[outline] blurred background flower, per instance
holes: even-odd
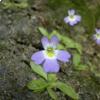
[[[100,45],[100,29],[95,29],[96,33],[96,34],[93,35],[93,37],[97,44]]]
[[[79,15],[75,15],[75,10],[73,9],[69,10],[68,11],[68,16],[64,18],[65,23],[67,23],[71,26],[73,26],[79,22],[81,21],[81,16]]]

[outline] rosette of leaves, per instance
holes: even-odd
[[[58,100],[56,93],[56,89],[58,89],[64,93],[66,95],[67,95],[72,98],[76,100],[78,100],[79,96],[78,95],[75,91],[71,86],[70,84],[61,82],[62,81],[59,81],[56,75],[57,74],[49,73],[50,74],[45,73],[43,69],[40,65],[36,65],[35,63],[31,62],[30,64],[33,71],[39,75],[41,77],[39,79],[31,80],[27,85],[28,88],[34,92],[39,92],[48,91],[48,93],[52,99],[57,100]]]

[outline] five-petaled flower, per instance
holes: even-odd
[[[64,18],[65,23],[67,23],[71,26],[73,26],[79,22],[81,21],[81,16],[79,15],[75,15],[75,10],[73,9],[69,10],[68,11],[68,16]]]
[[[93,35],[93,37],[97,44],[100,45],[100,29],[95,29],[96,33],[96,34]]]
[[[42,44],[44,48],[44,50],[39,51],[33,54],[31,58],[32,60],[33,61],[37,64],[43,64],[43,68],[45,72],[56,72],[54,73],[59,72],[60,67],[58,61],[59,60],[64,62],[68,62],[71,57],[71,54],[68,52],[64,50],[57,50],[57,46],[59,42],[59,40],[56,36],[52,36],[50,41],[49,39],[48,41],[48,38],[47,37],[43,37],[41,40]]]

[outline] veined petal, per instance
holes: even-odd
[[[34,61],[36,64],[40,64],[45,60],[44,56],[43,51],[39,51],[35,53],[34,53],[31,58],[33,62]]]
[[[46,59],[46,60],[43,65],[44,71],[47,72],[55,72],[55,73],[59,71],[60,67],[56,59],[50,60],[52,59]]]
[[[44,49],[46,49],[49,44],[49,42],[48,38],[44,36],[41,40],[42,46],[43,44]]]
[[[50,43],[53,47],[56,47],[59,42],[59,40],[57,36],[55,35],[54,34],[51,38]]]
[[[74,15],[75,14],[75,10],[73,9],[69,10],[68,11],[68,15]]]
[[[58,50],[58,52],[57,59],[64,62],[68,62],[71,57],[71,54],[69,52],[62,50]]]

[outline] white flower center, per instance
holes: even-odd
[[[70,15],[70,18],[73,19],[74,19],[74,15]]]
[[[74,21],[75,20],[75,16],[74,15],[70,15],[69,18],[70,21]]]
[[[95,34],[96,38],[99,39],[100,39],[100,34]]]
[[[45,58],[52,59],[56,59],[56,54],[57,56],[56,50],[52,47],[48,47],[46,48],[48,49],[44,50],[44,54]]]
[[[50,47],[48,47],[46,51],[46,52],[49,57],[53,57],[55,55],[54,50],[54,48]]]

